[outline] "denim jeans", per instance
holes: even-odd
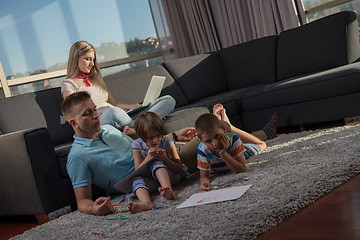
[[[137,112],[130,116],[122,109],[118,107],[113,106],[108,108],[101,114],[100,119],[100,125],[109,124],[119,129],[121,129],[126,126],[133,127],[136,117],[140,114],[146,111],[151,111],[156,113],[162,118],[168,114],[173,111],[176,103],[174,98],[169,95],[167,95],[159,98],[154,101],[148,106],[141,111]]]

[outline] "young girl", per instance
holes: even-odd
[[[173,141],[168,137],[164,135],[164,125],[160,116],[153,112],[145,112],[138,116],[135,121],[134,128],[139,138],[132,143],[133,151],[135,170],[139,168],[152,159],[156,159],[150,164],[151,168],[152,176],[158,180],[161,186],[157,189],[163,197],[168,200],[171,200],[176,198],[172,188],[172,184],[177,184],[187,176],[183,170],[183,166]],[[154,206],[150,198],[149,189],[142,177],[137,177],[133,183],[133,191],[141,202],[129,202],[129,212],[134,213],[152,209]]]
[[[105,86],[100,70],[97,65],[95,48],[92,45],[85,41],[78,41],[73,44],[70,50],[68,62],[66,81],[65,79],[61,85],[61,90],[63,98],[64,98],[74,92],[85,91],[89,93],[97,108],[97,110],[100,115],[100,121],[101,125],[108,124],[115,126],[117,128],[124,129],[124,132],[130,134],[133,132],[128,128],[132,128],[136,117],[140,112],[128,115],[126,112],[127,111],[141,105],[142,104],[133,104],[117,103]],[[160,115],[162,119],[175,108],[175,101],[171,96],[167,95],[159,98],[152,103],[142,111],[153,111]]]

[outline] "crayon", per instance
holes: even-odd
[[[120,202],[120,204],[124,202],[125,202],[126,198],[126,196],[124,196]]]
[[[109,192],[111,184],[111,178],[109,178],[108,186],[107,190],[107,194],[106,197],[110,196],[109,195]]]
[[[152,208],[155,210],[163,208],[163,206],[161,206],[159,207]]]
[[[93,232],[91,232],[91,234],[96,235],[105,236],[105,234]]]
[[[112,220],[125,219],[129,219],[129,217],[119,217],[117,218],[108,218],[105,220]]]

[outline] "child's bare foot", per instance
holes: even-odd
[[[223,105],[219,103],[217,105],[216,103],[213,107],[213,114],[220,120],[222,120],[222,118],[220,114],[220,110],[223,109]]]
[[[223,108],[219,110],[219,113],[221,117],[221,120],[223,120],[230,124],[229,118],[228,117],[226,113],[226,109],[224,108]]]
[[[131,213],[133,214],[138,213],[143,211],[152,210],[154,207],[154,205],[148,202],[134,202],[130,201],[132,202],[128,202],[128,208],[130,212]]]
[[[129,126],[125,126],[123,129],[123,133],[127,135],[132,135],[137,133],[135,131],[134,128],[130,128]]]
[[[176,198],[176,197],[172,189],[168,187],[159,187],[158,190],[163,197],[168,200],[172,200]]]

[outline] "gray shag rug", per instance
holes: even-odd
[[[15,237],[12,239],[254,239],[260,234],[269,230],[286,218],[303,208],[360,172],[360,125],[339,127],[323,130],[309,131],[298,133],[284,134],[275,139],[267,141],[268,149],[261,154],[248,159],[248,171],[237,175],[230,173],[222,175],[213,176],[213,186],[222,188],[252,184],[251,188],[240,198],[236,200],[180,209],[175,208],[192,195],[200,192],[199,183],[199,175],[192,176],[175,189],[178,199],[170,202],[163,200],[159,194],[154,194],[152,198],[155,204],[164,208],[135,214],[124,212],[106,216],[95,216],[83,214],[77,211],[54,217],[51,221]],[[118,204],[123,196],[112,196],[113,204]],[[129,219],[106,220],[117,217],[124,217]],[[91,232],[100,233],[104,235],[95,235]]]

